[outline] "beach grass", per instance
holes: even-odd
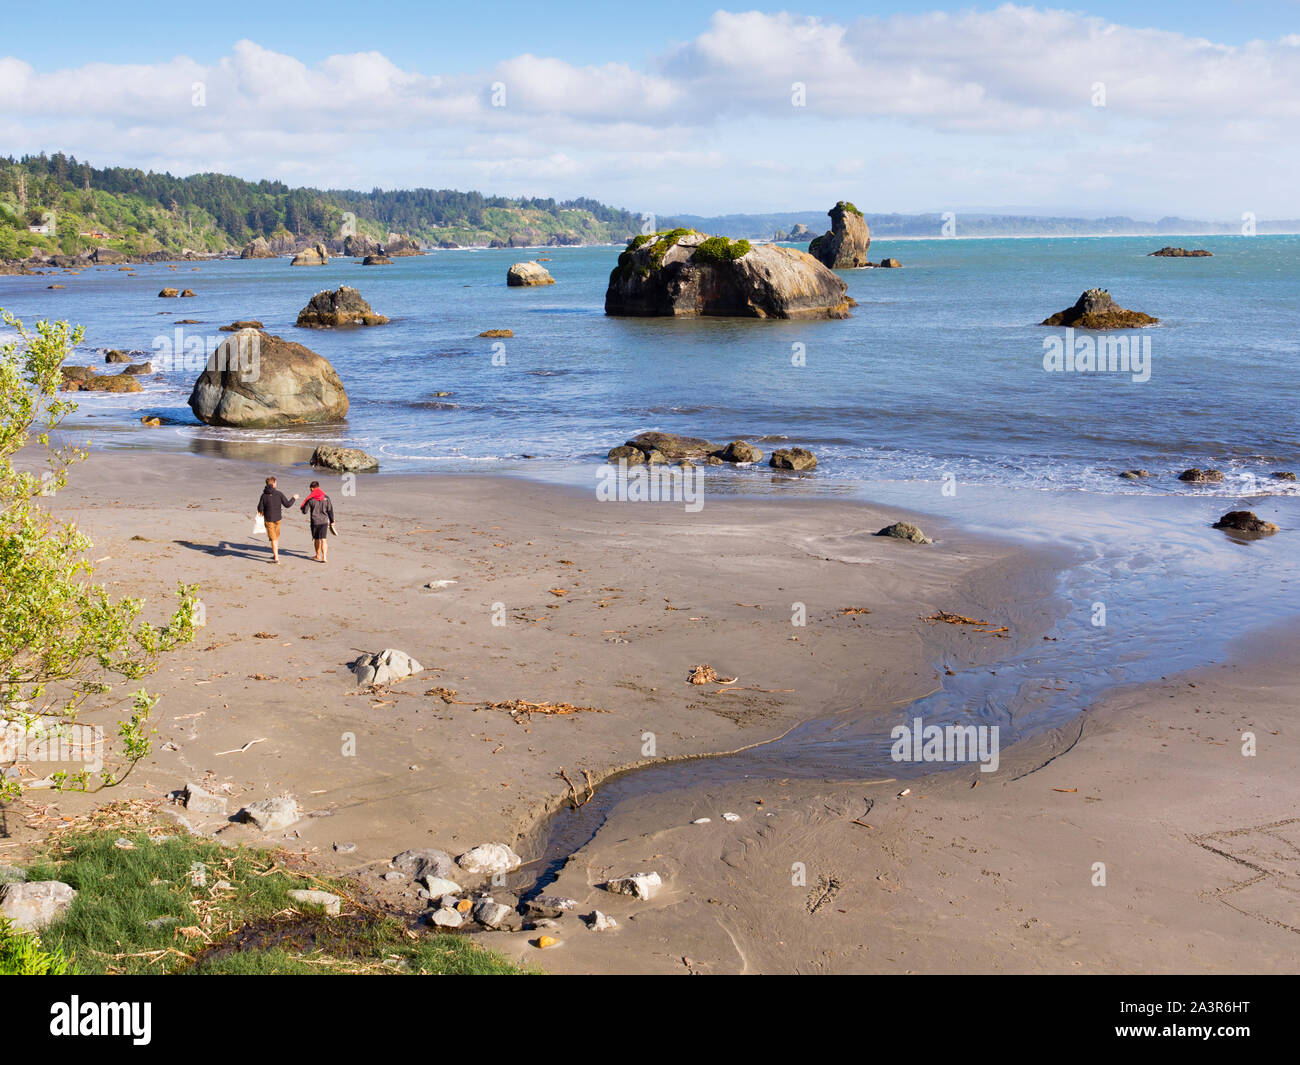
[[[28,880],[62,880],[79,892],[68,911],[40,935],[40,949],[66,960],[70,972],[85,974],[369,974],[504,975],[522,970],[460,935],[425,933],[359,902],[348,882],[324,879],[286,865],[288,854],[240,846],[223,846],[205,837],[167,833],[167,826],[154,823],[126,829],[113,827],[63,833],[48,839],[46,855],[28,867]],[[292,900],[288,892],[297,888],[326,890],[342,898],[341,914],[329,916],[320,908]]]

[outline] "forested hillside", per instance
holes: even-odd
[[[89,248],[108,247],[134,256],[155,252],[215,252],[240,247],[253,238],[331,239],[343,235],[347,224],[359,234],[385,240],[390,233],[401,233],[431,244],[580,244],[622,241],[640,228],[637,216],[592,200],[512,199],[469,192],[430,189],[353,191],[292,188],[279,181],[248,181],[222,174],[200,174],[182,178],[128,168],[99,168],[60,153],[0,159],[0,259],[28,258],[33,252],[75,254]]]

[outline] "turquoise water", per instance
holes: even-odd
[[[575,460],[594,459],[635,432],[653,428],[727,440],[742,436],[769,450],[786,442],[811,447],[821,460],[815,486],[841,491],[877,481],[929,481],[949,475],[966,484],[1130,494],[1294,492],[1277,483],[1252,486],[1245,478],[1300,467],[1296,375],[1300,349],[1300,237],[1212,237],[1173,241],[1214,251],[1209,259],[1150,259],[1158,240],[1134,238],[876,241],[871,254],[898,256],[905,269],[844,272],[859,307],[846,322],[610,319],[602,313],[605,282],[618,248],[440,252],[368,269],[342,258],[323,268],[290,268],[286,260],[206,262],[198,272],[139,265],[133,278],[115,268],[91,269],[76,277],[0,277],[0,305],[27,319],[62,316],[87,326],[85,360],[101,362],[100,348],[151,350],[174,335],[173,318],[200,318],[183,336],[217,343],[220,324],[248,317],[319,352],[337,367],[353,401],[348,423],[336,429],[250,433],[199,427],[184,404],[195,372],[173,373],[135,397],[83,396],[75,425],[97,427],[97,444],[209,450],[226,440],[305,444],[329,437],[368,449],[392,472],[449,469],[520,469],[563,478]],[[1151,375],[1144,383],[1122,373],[1049,373],[1043,369],[1043,319],[1094,285],[1108,288],[1121,305],[1157,315],[1162,325],[1150,330]],[[292,327],[298,311],[317,289],[354,284],[392,323],[368,330],[312,331]],[[531,290],[506,289],[508,264],[533,254],[548,256],[557,285]],[[1222,467],[1230,481],[1219,489],[1187,487],[1168,476],[1190,465]],[[158,431],[139,428],[141,413],[159,413],[190,422]],[[1136,465],[1162,475],[1149,482],[1118,482],[1115,472]],[[164,284],[194,287],[198,298],[160,301],[155,294]],[[495,366],[493,345],[479,331],[513,328]],[[725,472],[740,488],[765,487],[757,471]]]

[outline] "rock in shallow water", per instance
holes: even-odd
[[[1215,528],[1260,535],[1271,535],[1279,531],[1279,527],[1274,523],[1261,519],[1251,511],[1233,511],[1225,514],[1214,524]]]
[[[1045,326],[1062,326],[1085,329],[1104,330],[1135,328],[1157,324],[1159,319],[1141,312],[1129,310],[1118,306],[1108,292],[1102,289],[1089,289],[1082,294],[1073,306],[1055,314],[1040,323]]]
[[[546,269],[535,262],[522,262],[511,265],[507,274],[507,284],[511,287],[522,287],[541,286],[555,284],[555,280]]]
[[[318,445],[314,451],[311,460],[311,465],[341,472],[372,472],[379,470],[379,461],[375,458],[362,450],[331,445]]]
[[[800,447],[776,449],[769,460],[769,466],[776,469],[803,471],[814,469],[817,465],[817,459],[811,451]]]
[[[1178,479],[1183,482],[1198,483],[1220,483],[1224,481],[1225,477],[1221,471],[1214,469],[1189,468],[1178,475]]]
[[[207,424],[241,428],[266,428],[334,422],[344,419],[350,405],[340,377],[327,360],[304,346],[254,329],[241,330],[218,345],[193,387],[188,403],[197,418]]]

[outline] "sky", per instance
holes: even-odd
[[[1217,219],[1300,217],[1300,1],[1082,2],[1070,7],[817,0],[786,9],[660,1],[650,5],[494,3],[251,4],[95,4],[63,0],[54,25],[47,6],[8,10],[0,50],[0,155],[60,150],[95,163],[188,173],[214,171],[323,187],[448,187],[508,195],[584,196],[649,214],[800,211],[848,198],[870,213],[993,210],[1033,213]]]

